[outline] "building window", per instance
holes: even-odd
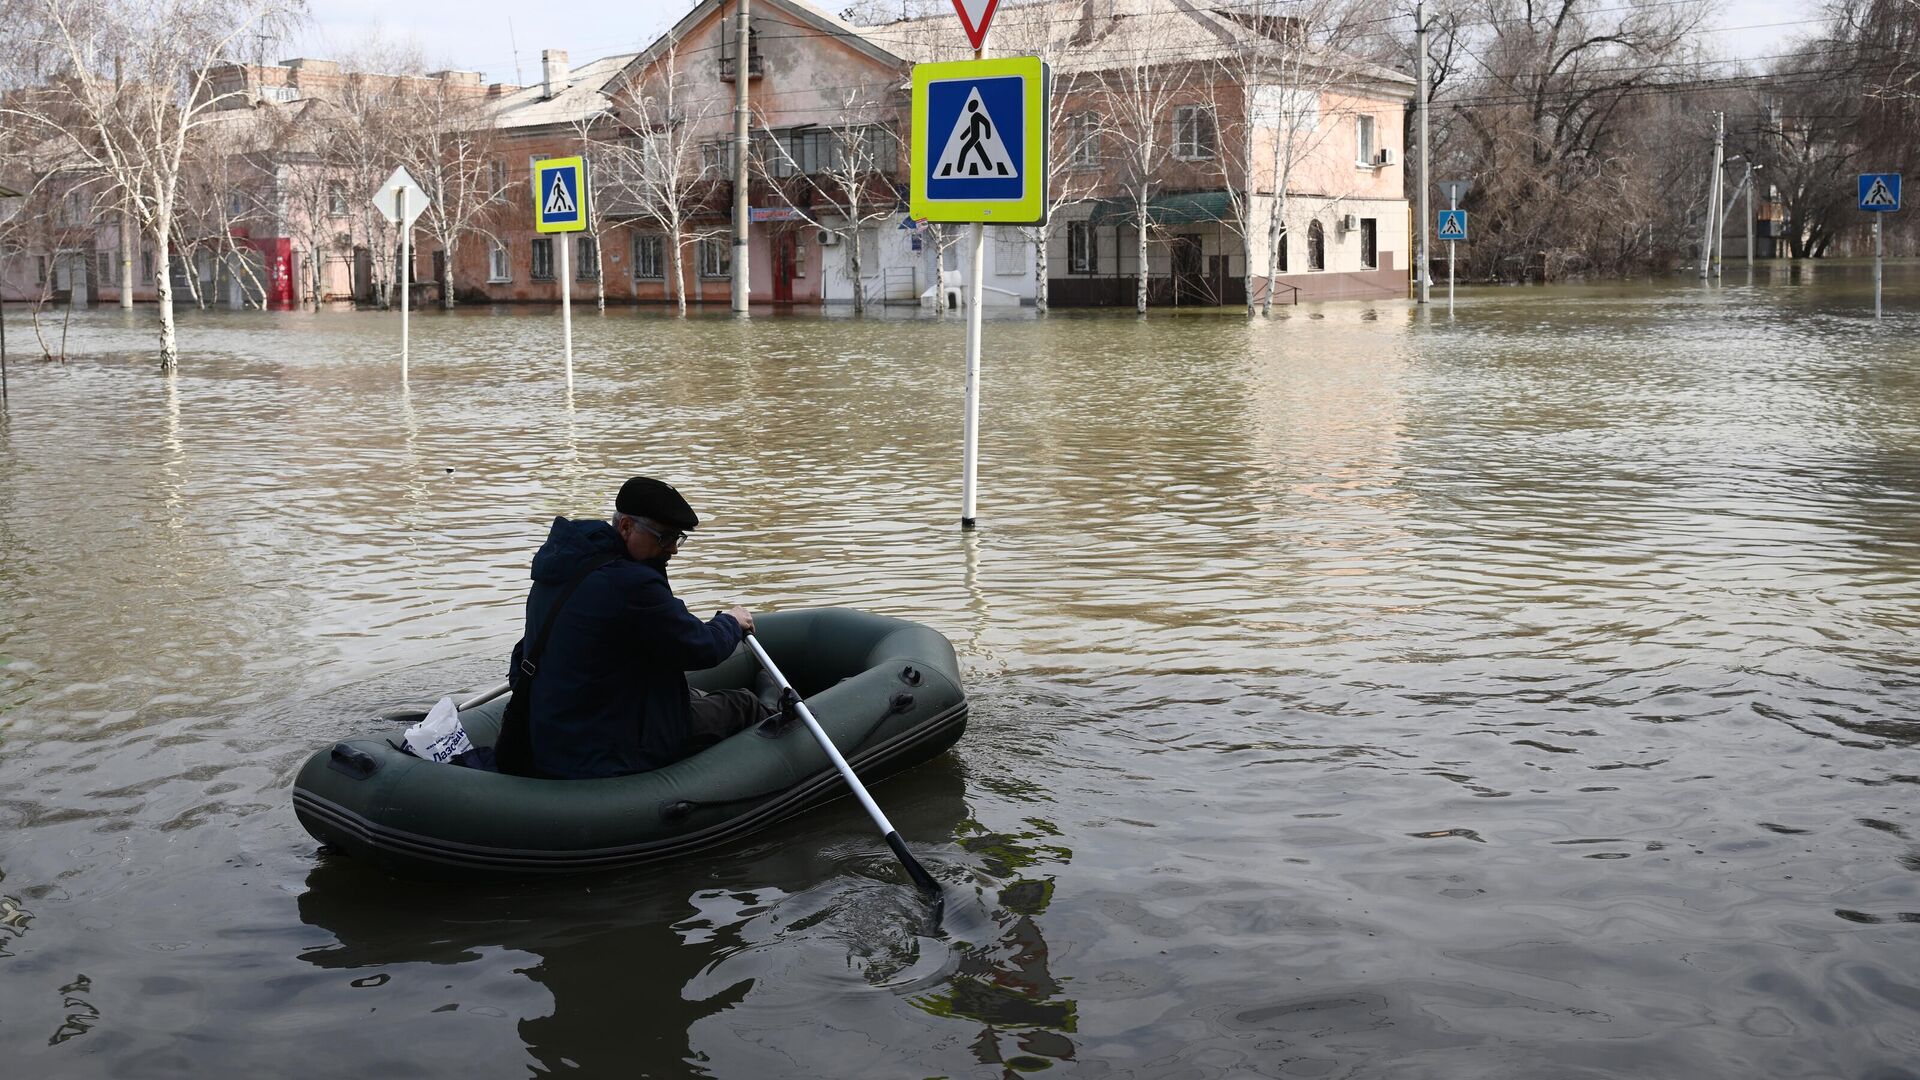
[[[795,231],[793,277],[798,278],[803,278],[807,276],[807,267],[809,260],[809,249],[808,238],[811,234],[811,230],[802,228]]]
[[[1277,273],[1288,273],[1289,236],[1289,232],[1283,227],[1278,236]]]
[[[1361,257],[1362,265],[1368,268],[1378,268],[1377,236],[1377,219],[1363,217],[1360,222]]]
[[[508,185],[508,169],[507,162],[503,159],[495,159],[489,165],[489,182],[494,194],[498,194],[504,191]]]
[[[530,278],[536,281],[554,281],[553,242],[552,238],[534,238],[530,244]]]
[[[577,263],[575,270],[577,280],[586,281],[596,280],[599,276],[598,253],[597,241],[593,237],[582,236],[577,239],[576,255]]]
[[[1216,153],[1217,135],[1214,114],[1210,106],[1184,106],[1175,110],[1174,121],[1175,156],[1188,160],[1211,159]]]
[[[153,284],[155,259],[154,252],[150,249],[142,251],[141,268],[141,283],[149,285]]]
[[[115,276],[112,271],[112,258],[109,252],[99,252],[96,259],[97,267],[97,286],[104,285],[113,280]]]
[[[1090,221],[1070,221],[1067,226],[1069,273],[1094,273],[1096,265],[1094,227]]]
[[[35,284],[45,285],[47,281],[48,261],[46,256],[35,256]]]
[[[1375,157],[1375,122],[1372,116],[1363,115],[1356,117],[1357,164],[1372,165]]]
[[[663,260],[663,237],[658,235],[636,234],[633,239],[633,260],[634,276],[639,279],[660,279],[664,277],[662,264]]]
[[[328,181],[327,187],[328,209],[329,216],[333,218],[343,218],[348,216],[349,212],[348,191],[347,184],[343,181]]]
[[[510,261],[510,250],[505,242],[495,241],[489,247],[489,281],[493,283],[504,283],[511,280]]]
[[[723,278],[731,275],[731,239],[724,237],[707,237],[699,241],[699,273],[702,278]]]
[[[238,218],[245,213],[246,203],[246,196],[241,191],[235,191],[229,194],[228,205],[228,212],[230,217]]]
[[[1101,163],[1100,118],[1097,113],[1085,112],[1068,117],[1067,130],[1069,141],[1067,157],[1072,168],[1097,168]]]
[[[720,142],[706,142],[700,146],[702,169],[726,173],[728,168],[730,154],[728,145]]]
[[[1324,232],[1321,222],[1316,220],[1310,223],[1307,239],[1307,270],[1312,271],[1321,271],[1325,269],[1325,247]]]

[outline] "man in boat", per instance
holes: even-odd
[[[538,659],[529,700],[530,773],[563,780],[619,776],[664,767],[759,721],[773,711],[748,689],[708,693],[690,690],[683,672],[713,667],[732,654],[753,626],[753,615],[740,605],[701,621],[672,593],[666,567],[700,519],[672,485],[639,475],[621,486],[610,521],[555,519],[548,538],[533,558],[524,636],[514,649],[509,677],[518,693],[524,680],[522,659],[529,642],[536,642],[557,602],[566,597]]]

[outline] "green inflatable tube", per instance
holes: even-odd
[[[452,877],[579,873],[635,866],[716,847],[842,795],[849,790],[803,723],[778,717],[684,760],[651,772],[608,779],[552,780],[509,776],[421,760],[400,749],[400,737],[352,739],[315,752],[300,770],[292,792],[296,816],[317,841],[402,877]],[[848,609],[816,609],[756,616],[756,635],[862,781],[868,784],[942,754],[964,733],[968,709],[952,644],[939,632],[916,623]],[[688,675],[689,684],[706,691],[753,686],[758,664],[744,648],[714,668]],[[492,745],[507,698],[501,698],[460,715],[475,745]]]

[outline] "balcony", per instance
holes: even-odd
[[[723,56],[718,59],[720,81],[732,83],[735,79],[735,63],[737,58],[733,56]],[[747,59],[748,78],[752,79],[761,77],[764,73],[763,55],[756,51],[749,51]]]

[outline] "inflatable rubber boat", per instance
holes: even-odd
[[[427,761],[401,750],[399,735],[346,740],[314,753],[299,771],[292,795],[297,818],[313,837],[340,851],[399,875],[434,877],[588,872],[633,866],[712,848],[847,793],[847,787],[802,721],[778,716],[684,760],[651,772],[606,779],[556,780],[512,776]],[[818,609],[756,616],[757,637],[862,781],[868,784],[930,759],[952,746],[964,732],[968,709],[953,648],[945,636],[920,624],[852,610]],[[753,686],[759,665],[744,647],[715,668],[687,675],[690,686],[709,691]],[[493,744],[507,699],[503,697],[460,714],[475,745]]]

